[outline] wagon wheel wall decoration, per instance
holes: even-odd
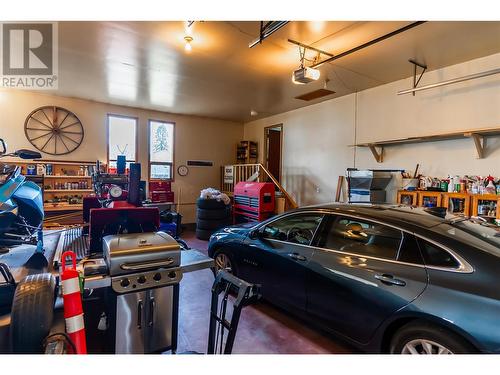
[[[30,113],[26,119],[24,127],[26,137],[33,146],[40,151],[52,155],[63,155],[71,153],[81,145],[84,137],[84,130],[81,122],[75,114],[61,107],[53,106],[45,106],[36,109]]]

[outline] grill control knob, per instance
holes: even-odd
[[[130,284],[130,280],[127,278],[125,278],[120,281],[120,285],[125,288],[129,286]]]
[[[159,281],[160,281],[162,277],[160,273],[155,273],[153,277],[154,280],[158,282]]]
[[[168,275],[169,278],[174,279],[176,277],[176,273],[175,271],[171,271]]]
[[[144,284],[146,281],[146,277],[142,275],[137,279],[137,280],[139,284]]]

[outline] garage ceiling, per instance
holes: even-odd
[[[431,70],[500,52],[500,22],[428,22],[367,48],[320,67],[321,73],[320,81],[304,85],[293,85],[290,73],[300,65],[298,47],[287,42],[288,37],[336,55],[412,22],[316,22],[291,22],[251,50],[247,44],[259,35],[259,22],[195,22],[192,27],[193,49],[188,55],[184,50],[185,22],[59,22],[59,87],[57,95],[89,99],[103,102],[170,112],[244,121],[279,113],[411,76],[413,71],[408,59],[412,58],[427,65]],[[305,103],[295,97],[324,87],[326,76],[330,81],[326,87],[337,93]],[[250,110],[258,111],[259,116],[250,117]]]

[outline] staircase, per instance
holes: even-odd
[[[234,186],[239,182],[271,182],[274,184],[277,191],[276,196],[277,199],[282,198],[285,200],[285,205],[284,210],[286,211],[297,208],[298,206],[296,202],[275,178],[262,164],[258,163],[259,164],[238,164],[232,165],[234,173],[232,183],[228,183],[224,181],[224,167],[221,167],[221,191],[232,197],[234,190]]]

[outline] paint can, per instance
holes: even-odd
[[[36,175],[36,166],[34,165],[28,165],[27,168],[27,175]]]

